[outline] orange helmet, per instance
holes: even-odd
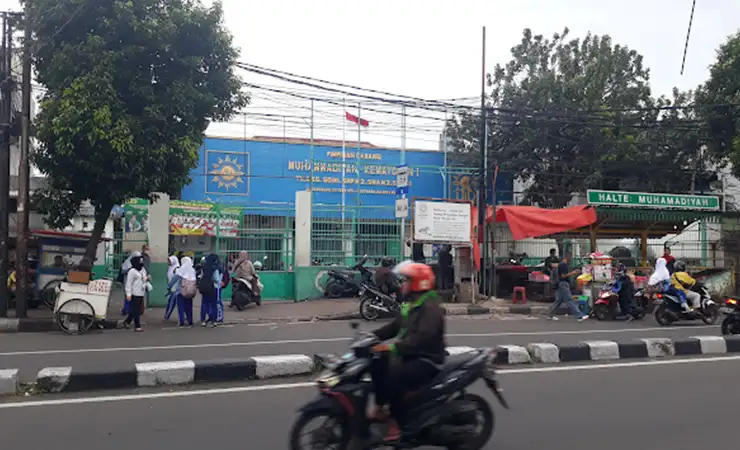
[[[410,282],[410,292],[422,292],[434,289],[436,277],[432,268],[425,264],[408,260],[400,263],[394,267],[393,272],[398,277],[401,282],[408,281]]]

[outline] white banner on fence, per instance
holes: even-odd
[[[445,243],[471,243],[471,205],[467,203],[461,203],[426,201],[416,201],[414,207],[414,241],[430,241]]]

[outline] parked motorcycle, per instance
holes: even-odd
[[[619,306],[619,299],[620,295],[627,295],[624,290],[629,291],[633,289],[627,289],[627,283],[632,284],[628,276],[623,274],[614,281],[605,286],[601,291],[599,297],[594,304],[592,312],[596,319],[601,321],[606,320],[614,320],[621,314],[623,315]],[[635,319],[640,320],[645,317],[648,305],[648,299],[643,288],[633,291],[631,302],[632,303],[631,316]]]
[[[378,288],[372,285],[363,282],[360,292],[361,300],[359,306],[360,316],[367,321],[375,321],[381,314],[385,317],[396,314],[400,309],[399,304],[395,297],[385,294]]]
[[[492,436],[494,427],[494,412],[485,398],[465,391],[476,381],[482,379],[501,404],[508,409],[508,405],[501,392],[494,369],[495,351],[490,349],[480,349],[448,358],[440,373],[434,380],[407,396],[404,417],[397,418],[403,429],[401,440],[393,443],[384,442],[384,426],[367,416],[368,398],[373,391],[372,382],[366,377],[375,358],[370,349],[380,341],[372,333],[358,333],[350,346],[351,352],[341,357],[330,355],[317,357],[327,369],[315,380],[320,393],[317,397],[302,407],[290,433],[290,450],[329,448],[338,450],[357,449],[368,450],[390,446],[407,449],[428,446],[475,450],[482,449]],[[323,426],[310,433],[311,441],[306,448],[300,440],[309,434],[303,428],[317,419],[322,419]],[[358,325],[354,322],[351,327],[356,330]]]
[[[257,296],[254,292],[252,282],[242,278],[233,277],[231,282],[232,286],[232,300],[231,305],[237,308],[237,310],[241,311],[251,303],[255,303],[257,306],[261,306],[261,294]],[[262,269],[262,261],[266,261],[267,257],[265,255],[261,261],[255,261],[253,264],[256,272]],[[260,294],[264,287],[261,282],[258,274],[255,274],[254,282],[259,283],[260,287]]]
[[[665,293],[657,293],[654,295],[656,307],[654,315],[657,322],[663,326],[668,326],[677,321],[684,320],[696,320],[700,319],[705,323],[709,325],[713,325],[719,320],[719,310],[715,302],[712,300],[708,290],[703,284],[697,282],[691,290],[701,295],[700,305],[693,305],[694,309],[689,311],[685,311],[678,296]]]
[[[363,265],[368,261],[368,255],[364,255],[362,259],[356,265],[346,269],[332,269],[328,271],[328,275],[329,279],[325,286],[325,296],[332,298],[353,297],[358,296],[363,283],[372,284],[373,273]],[[361,281],[358,282],[355,278],[354,271],[359,271],[361,276]]]
[[[725,301],[725,306],[720,307],[720,312],[726,315],[726,316],[721,325],[722,335],[735,335],[740,334],[740,301],[736,298],[727,298]]]

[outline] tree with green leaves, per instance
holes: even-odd
[[[199,0],[113,0],[98,2],[83,0],[23,0],[25,18],[33,33],[33,59],[38,81],[45,89],[35,127],[39,145],[33,161],[47,177],[47,187],[34,195],[34,202],[50,226],[60,228],[67,226],[83,201],[89,200],[95,209],[95,226],[85,255],[92,258],[112,208],[133,197],[150,197],[153,192],[178,193],[189,180],[189,172],[197,166],[199,149],[210,121],[225,121],[248,102],[241,79],[233,71],[239,55],[223,22],[223,10],[219,1],[205,7]]]
[[[490,167],[499,164],[500,170],[514,173],[525,185],[524,202],[550,208],[566,207],[573,194],[590,188],[677,191],[688,190],[690,177],[676,175],[677,168],[689,165],[689,154],[696,154],[697,133],[687,135],[682,133],[694,119],[680,110],[671,111],[668,107],[685,105],[691,100],[691,93],[674,92],[674,99],[652,99],[649,85],[649,73],[640,54],[626,47],[613,43],[609,36],[588,35],[582,39],[569,39],[567,29],[549,39],[525,29],[520,43],[512,49],[512,59],[505,65],[497,65],[489,77],[488,156]],[[448,123],[447,134],[451,140],[456,164],[478,167],[480,114],[462,113]]]
[[[718,49],[716,62],[710,67],[710,77],[697,94],[698,111],[707,124],[709,137],[709,149],[712,155],[722,160],[732,164],[732,172],[735,177],[740,177],[740,31],[731,37]]]

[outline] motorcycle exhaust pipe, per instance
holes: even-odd
[[[388,313],[389,311],[388,309],[383,306],[376,305],[372,304],[371,304],[367,306],[371,307],[370,308]]]

